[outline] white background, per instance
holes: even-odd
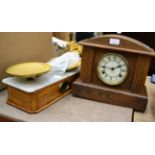
[[[144,155],[142,154],[155,155],[155,123],[0,123],[0,155],[77,155],[134,155]],[[94,0],[58,0],[54,1],[50,0],[0,0],[0,31],[3,32],[65,32],[132,32],[150,32],[155,30],[155,10],[155,6],[152,0],[143,1],[141,0]]]

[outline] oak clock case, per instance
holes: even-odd
[[[75,96],[83,97],[89,99],[99,101],[105,103],[111,104],[133,108],[134,110],[143,111],[145,110],[147,103],[147,95],[145,86],[145,82],[146,78],[150,65],[151,58],[155,56],[154,50],[142,43],[134,39],[125,36],[119,35],[106,35],[86,40],[81,42],[81,45],[83,45],[83,50],[81,71],[80,78],[73,83],[72,89]]]

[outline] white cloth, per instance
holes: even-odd
[[[48,64],[50,64],[52,68],[53,73],[54,72],[61,73],[63,74],[69,67],[74,65],[78,63],[80,60],[81,59],[78,53],[74,52],[67,52],[59,57],[53,59],[48,62]]]

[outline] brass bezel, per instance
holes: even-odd
[[[99,61],[97,67],[97,73],[98,77],[104,84],[112,86],[116,86],[122,84],[127,78],[129,74],[129,64],[126,58],[120,54],[114,53],[106,53],[108,54],[104,54]],[[106,82],[101,75],[101,73],[99,69],[99,65],[102,60],[106,57],[110,55],[116,55],[122,59],[125,63],[127,67],[127,73],[125,77],[119,82],[115,84],[114,83],[112,84]]]

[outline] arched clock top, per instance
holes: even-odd
[[[145,44],[132,38],[120,35],[103,35],[103,36],[91,38],[80,42],[81,45],[91,47],[97,48],[101,48],[106,49],[119,51],[124,52],[139,54],[144,55],[153,56],[154,58],[155,54],[155,51],[151,48]]]

